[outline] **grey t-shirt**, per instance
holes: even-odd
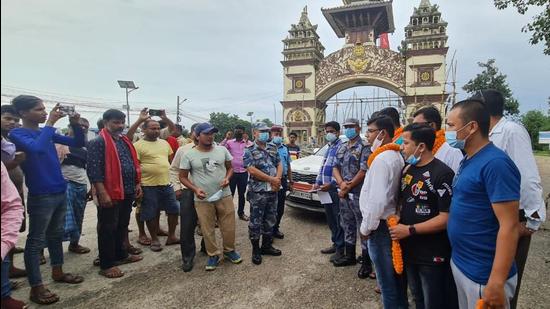
[[[221,146],[213,146],[212,150],[208,152],[201,152],[196,147],[185,153],[181,160],[180,169],[189,170],[192,182],[207,193],[207,197],[203,201],[204,201],[221,189],[220,184],[222,182],[226,175],[227,170],[225,164],[226,161],[231,161],[232,157],[226,148]],[[231,194],[229,187],[228,186],[223,189],[223,198]],[[200,200],[195,196],[195,201],[202,201]]]

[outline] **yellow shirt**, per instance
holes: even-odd
[[[140,164],[142,173],[141,182],[141,186],[162,186],[170,184],[169,169],[170,168],[169,157],[173,152],[167,141],[159,139],[153,142],[142,139],[134,143],[134,144]]]

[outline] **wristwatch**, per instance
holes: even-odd
[[[409,225],[409,227],[408,227],[410,235],[413,235],[417,234],[416,227],[415,229],[414,225]]]

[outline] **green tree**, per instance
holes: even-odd
[[[262,122],[266,124],[266,125],[270,127],[273,126],[274,123],[269,119],[267,118],[265,118],[259,121]]]
[[[550,126],[550,117],[544,115],[541,111],[537,110],[532,110],[523,115],[521,119],[522,123],[528,132],[530,136],[532,144],[534,149],[542,149],[538,143],[539,131],[543,131],[545,127]]]
[[[210,118],[209,122],[214,126],[219,129],[219,133],[215,135],[215,141],[219,142],[223,140],[227,131],[234,130],[235,126],[240,125],[245,127],[246,132],[251,132],[250,130],[251,126],[250,122],[239,118],[238,115],[220,112],[215,112],[210,114]]]
[[[507,76],[499,71],[495,64],[495,59],[490,59],[485,63],[479,62],[477,65],[483,69],[475,78],[470,80],[467,84],[463,86],[463,89],[471,95],[475,94],[478,90],[495,89],[503,94],[505,101],[504,110],[506,115],[514,116],[519,114],[519,103],[513,96],[513,94],[506,80]]]
[[[550,1],[546,0],[494,0],[495,6],[499,9],[504,9],[510,6],[510,5],[516,8],[518,12],[523,15],[527,12],[530,6],[538,6],[543,7],[543,11],[533,18],[533,22],[526,25],[522,28],[522,32],[531,32],[533,33],[530,39],[530,44],[534,45],[543,42],[545,46],[544,54],[550,55]]]

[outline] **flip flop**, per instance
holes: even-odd
[[[162,230],[159,229],[157,233],[157,236],[168,236],[168,233],[166,231]]]
[[[135,263],[140,261],[143,260],[143,257],[138,255],[129,255],[128,257],[122,260],[118,261],[115,263],[117,266],[127,264]]]
[[[14,291],[24,286],[24,283],[21,281],[10,281],[10,287],[12,291]]]
[[[58,296],[47,289],[46,288],[43,292],[38,295],[36,295],[30,294],[30,300],[34,302],[35,303],[42,305],[47,305],[52,304],[58,301],[59,301],[59,296]]]
[[[150,240],[147,236],[147,238],[138,238],[138,239],[137,243],[144,246],[150,246],[151,244],[151,238]]]
[[[89,248],[78,245],[79,246],[73,247],[74,246],[69,246],[68,250],[71,252],[78,254],[86,254],[90,252],[90,250]]]
[[[28,276],[26,270],[13,267],[13,268],[9,270],[9,278],[11,279],[16,278],[20,278]]]
[[[119,269],[115,267],[110,268],[105,270],[100,270],[98,273],[103,276],[110,279],[119,278],[123,276],[124,276],[124,272]]]
[[[180,243],[180,239],[176,239],[174,240],[169,242],[168,239],[165,244],[166,246],[179,245]]]
[[[84,280],[84,278],[82,276],[78,275],[74,275],[70,273],[64,273],[62,277],[57,279],[53,278],[52,278],[55,282],[73,284],[78,284],[83,282]]]
[[[144,250],[135,247],[131,245],[127,248],[127,252],[132,255],[138,255],[142,253],[143,251]]]
[[[162,248],[160,243],[158,242],[154,243],[153,242],[150,246],[150,249],[155,252],[159,252],[162,251],[163,248]]]
[[[19,247],[15,247],[13,250],[14,255],[15,254],[19,254],[24,252],[24,248]]]

